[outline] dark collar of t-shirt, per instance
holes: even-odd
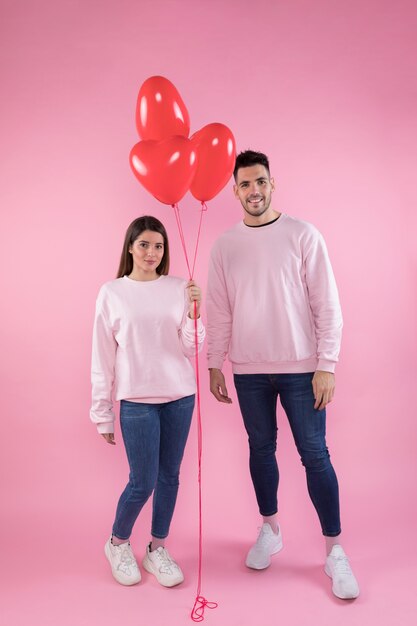
[[[244,225],[250,228],[258,228],[266,226],[271,224],[275,222],[279,219],[280,216],[276,217],[278,218],[275,218],[269,222],[268,222],[264,224],[254,225],[250,225],[246,224]]]

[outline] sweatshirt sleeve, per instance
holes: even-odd
[[[114,416],[112,398],[112,394],[114,382],[114,375],[117,344],[110,325],[106,309],[105,293],[102,287],[97,300],[93,335],[92,358],[91,376],[92,388],[92,404],[90,412],[90,418],[97,426],[98,432],[102,434],[114,432]]]
[[[232,330],[232,314],[227,291],[221,256],[217,244],[212,251],[209,268],[207,295],[207,321],[208,355],[208,368],[214,368],[221,369],[229,349]]]
[[[337,287],[324,239],[318,231],[314,229],[309,235],[305,248],[305,255],[304,260],[306,281],[313,318],[317,343],[318,370],[334,372],[339,355],[343,322]]]
[[[179,333],[179,337],[183,353],[188,357],[194,357],[196,352],[195,347],[195,320],[190,318],[188,315],[189,307],[189,302],[187,289],[185,289],[184,302],[184,313],[181,326]],[[201,351],[204,343],[205,335],[205,328],[202,322],[201,315],[197,320],[197,336],[198,352]]]

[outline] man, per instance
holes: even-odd
[[[219,238],[212,249],[207,296],[208,334],[208,359],[211,393],[222,403],[231,403],[221,368],[227,355],[232,363],[236,390],[250,448],[250,471],[263,524],[256,542],[247,554],[246,565],[254,569],[264,569],[270,565],[272,555],[282,550],[282,538],[277,515],[277,494],[279,475],[276,457],[277,421],[276,408],[278,396],[288,418],[298,452],[305,468],[309,495],[317,512],[326,544],[325,573],[332,578],[332,593],[343,599],[356,598],[359,588],[341,544],[338,484],[325,441],[326,406],[333,398],[335,386],[334,373],[340,347],[342,320],[336,284],[323,238],[312,225],[276,211],[270,205],[275,182],[270,176],[268,158],[262,153],[247,151],[238,155],[234,172],[234,194],[243,207],[243,220]]]

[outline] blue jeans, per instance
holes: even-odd
[[[143,506],[153,492],[152,536],[163,539],[167,537],[175,506],[179,483],[179,471],[190,427],[196,396],[192,395],[171,402],[155,404],[133,402],[121,400],[120,415],[121,430],[130,468],[129,481],[119,500],[113,527],[113,534],[120,539],[129,539],[135,522]]]
[[[234,379],[243,420],[248,435],[250,451],[250,470],[260,512],[263,517],[277,514],[277,494],[279,479],[279,472],[276,457],[277,429],[276,409],[278,396],[287,416],[297,449],[306,472],[308,491],[319,518],[323,534],[327,536],[337,536],[341,533],[338,484],[336,475],[331,462],[325,439],[326,411],[314,409],[314,398],[312,386],[313,372],[299,374],[252,374],[234,375]]]

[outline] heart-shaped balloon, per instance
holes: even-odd
[[[226,185],[234,169],[236,152],[235,141],[233,134],[228,127],[220,123],[212,123],[207,125],[192,135],[190,139],[197,153],[197,169],[190,188],[192,195],[197,199],[201,201],[207,201],[213,198]]]
[[[161,141],[142,141],[134,145],[130,153],[129,159],[132,170],[139,181],[156,199],[166,204],[175,204],[180,201],[190,187],[197,166],[196,153],[194,147],[190,140],[182,136],[175,136]]]
[[[188,111],[178,91],[171,81],[161,76],[154,76],[147,79],[142,85],[139,91],[136,110],[136,124],[139,135],[143,140],[154,140],[158,141],[176,135],[188,137],[190,129],[190,120]]]

